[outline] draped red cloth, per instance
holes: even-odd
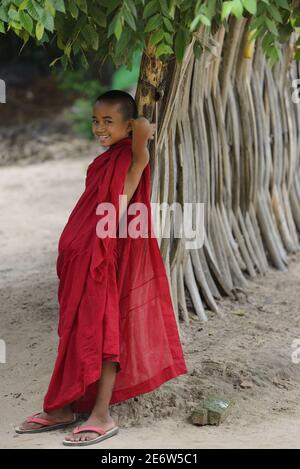
[[[70,404],[74,412],[90,412],[95,404],[97,381],[101,376],[102,360],[110,360],[119,363],[110,405],[153,390],[166,381],[187,372],[171,298],[167,275],[152,225],[150,198],[150,164],[145,168],[138,186],[128,206],[126,228],[137,220],[140,212],[131,215],[129,207],[134,208],[134,203],[141,203],[147,208],[146,223],[135,224],[137,229],[143,225],[139,237],[121,237],[118,223],[119,207],[119,196],[123,193],[126,175],[132,158],[131,138],[124,138],[115,143],[106,151],[94,159],[87,169],[84,191],[71,213],[59,240],[57,262],[59,314],[58,332],[59,340],[56,360],[48,389],[44,399],[43,411],[48,412]],[[102,202],[110,202],[115,208],[117,225],[116,236],[98,237],[98,228],[104,214],[96,210]]]

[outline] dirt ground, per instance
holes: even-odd
[[[289,256],[290,262],[288,272],[279,272],[272,268],[265,277],[258,276],[250,282],[245,294],[241,293],[235,301],[225,298],[218,304],[224,313],[224,318],[208,313],[209,319],[207,323],[200,322],[192,312],[190,325],[180,323],[180,331],[189,373],[168,382],[152,392],[112,406],[112,413],[120,425],[120,434],[99,444],[98,448],[300,448],[300,410],[299,399],[300,365],[292,361],[293,341],[300,338],[299,290],[300,276],[300,252]],[[0,300],[1,318],[0,339],[5,340],[7,359],[5,364],[0,363],[1,403],[0,444],[1,448],[65,448],[60,444],[67,430],[31,435],[18,435],[13,430],[26,416],[40,410],[56,354],[58,309],[57,298],[57,280],[55,266],[58,238],[70,212],[83,190],[87,165],[98,153],[78,159],[65,159],[29,165],[0,168],[0,211],[1,215],[0,234]],[[202,398],[217,395],[231,400],[233,405],[226,421],[218,427],[199,427],[192,424],[188,418]]]

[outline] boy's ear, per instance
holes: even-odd
[[[128,126],[128,131],[132,131],[133,130],[132,125],[132,124],[135,119],[133,118],[131,118],[129,123]]]

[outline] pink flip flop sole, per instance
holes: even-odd
[[[113,436],[118,433],[120,427],[116,426],[111,429],[106,431],[100,427],[77,427],[73,430],[73,434],[76,434],[85,432],[89,431],[97,433],[99,433],[99,436],[93,439],[84,441],[73,441],[63,440],[63,445],[68,446],[85,446],[95,444],[100,442],[108,438]]]
[[[37,423],[43,425],[43,427],[36,428],[30,429],[22,429],[21,427],[17,427],[15,428],[15,432],[20,434],[27,433],[39,433],[58,429],[73,424],[77,421],[77,415],[76,417],[75,413],[72,421],[64,422],[56,422],[53,420],[49,420],[35,417],[41,413],[36,413],[26,419],[28,423]]]

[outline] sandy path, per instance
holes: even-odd
[[[271,269],[266,277],[256,277],[249,285],[246,298],[243,294],[237,302],[225,298],[220,305],[226,316],[223,320],[210,313],[210,320],[206,325],[192,319],[190,326],[183,325],[181,333],[189,370],[189,374],[166,383],[154,392],[114,407],[121,430],[118,435],[100,444],[104,448],[158,448],[299,447],[300,429],[299,391],[300,377],[300,366],[291,362],[292,341],[300,338],[299,289],[300,274],[300,253],[290,256],[291,262],[287,274]],[[1,406],[0,446],[4,448],[59,448],[65,431],[32,435],[16,435],[13,429],[25,416],[40,409],[54,360],[57,342],[57,281],[55,267],[58,237],[74,204],[84,188],[85,171],[94,154],[90,159],[53,161],[21,167],[0,168],[0,211],[1,215],[0,236],[0,295],[1,321],[0,338],[6,341],[7,364],[0,364]],[[234,400],[235,405],[226,422],[220,427],[196,427],[188,423],[187,417],[201,397],[217,393]],[[242,387],[244,380],[251,382],[249,389]]]
[[[134,448],[165,448],[197,448],[213,448],[217,449],[228,448],[300,448],[300,414],[297,415],[281,417],[270,422],[264,422],[259,424],[233,428],[225,424],[219,427],[197,427],[172,419],[168,419],[152,424],[151,428],[143,426],[121,429],[118,434],[96,446],[83,449],[97,448],[114,449],[119,448],[123,449]],[[7,442],[10,448],[54,448],[71,449],[64,447],[61,443],[65,435],[64,431],[40,435],[19,435],[13,436],[13,441]],[[3,441],[3,433],[1,432],[1,441]],[[272,423],[272,431],[269,430]]]

